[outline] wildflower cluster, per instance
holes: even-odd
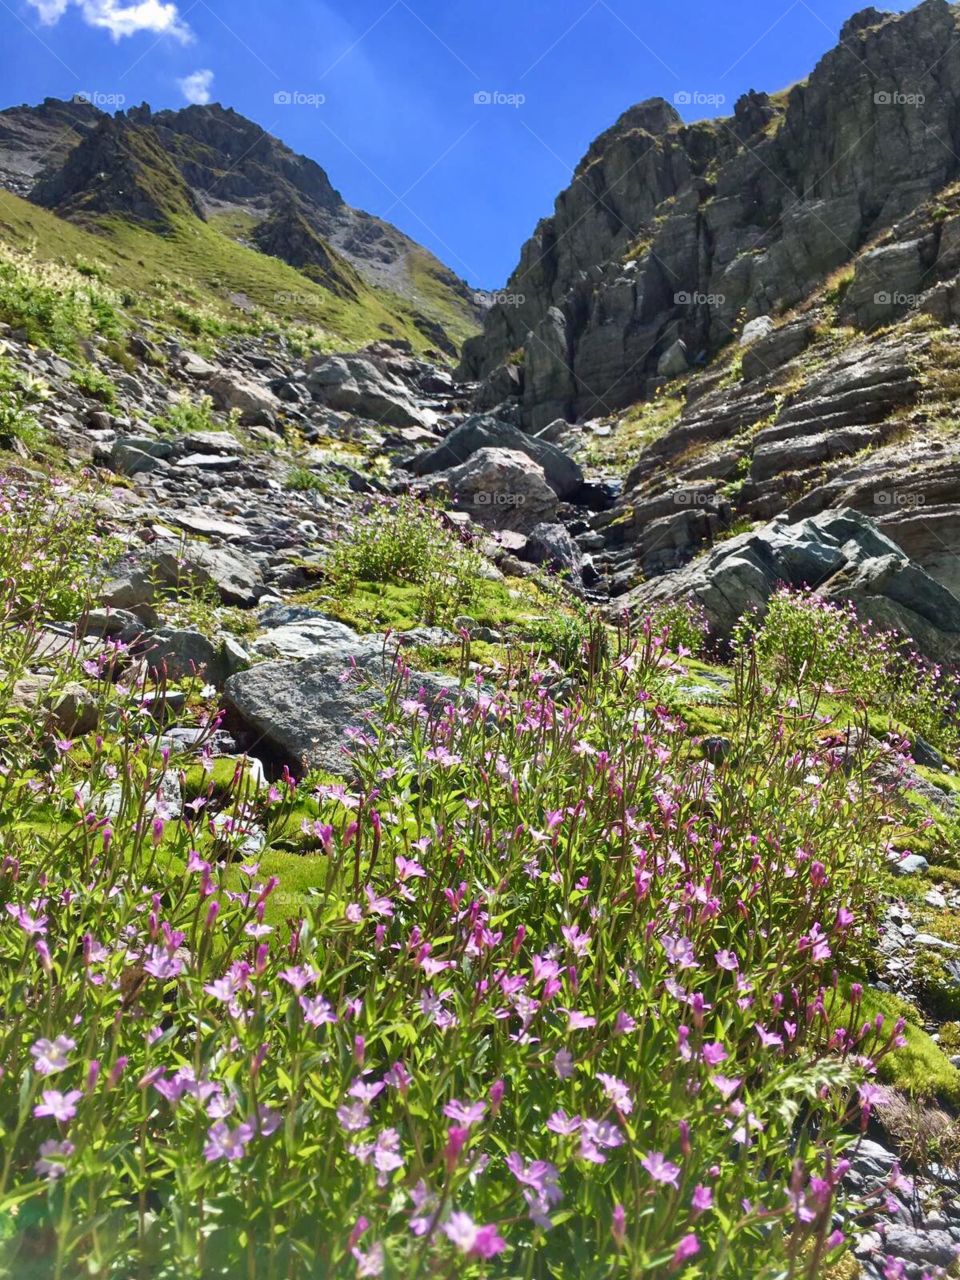
[[[852,606],[831,602],[810,593],[783,588],[774,595],[760,625],[754,618],[744,619],[739,628],[739,642],[757,652],[766,675],[779,681],[816,688],[887,715],[914,729],[943,751],[953,754],[960,746],[956,715],[960,704],[960,681],[955,674],[923,659],[903,636],[861,622]]]
[[[200,723],[188,749],[156,722],[156,692],[119,642],[63,659],[98,697],[105,731],[71,742],[28,720],[0,689],[0,986],[5,1014],[0,1027],[0,1264],[17,1274],[192,1277],[519,1276],[584,1280],[642,1275],[815,1276],[840,1254],[859,1208],[842,1190],[849,1149],[878,1100],[875,1066],[898,1042],[901,1028],[862,1016],[860,989],[840,980],[871,910],[873,876],[887,837],[897,757],[862,736],[856,761],[797,707],[772,710],[759,680],[744,676],[726,763],[705,762],[679,718],[660,702],[663,654],[650,627],[573,691],[553,673],[515,667],[496,690],[476,682],[452,705],[429,704],[399,666],[375,724],[359,727],[345,780],[281,777],[261,787],[239,761],[231,786],[188,789],[189,774],[211,769],[215,719]],[[62,593],[61,568],[44,563],[34,607],[19,619],[7,579],[2,662]],[[301,854],[283,853],[291,827],[299,829]]]

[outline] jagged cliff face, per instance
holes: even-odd
[[[837,47],[823,58],[807,81],[776,97],[751,92],[738,102],[734,117],[685,126],[669,104],[656,99],[633,108],[593,144],[549,218],[539,224],[506,288],[507,301],[489,312],[483,335],[467,345],[462,370],[468,377],[487,378],[505,362],[522,366],[521,391],[525,424],[536,430],[560,416],[573,421],[631,404],[718,349],[750,318],[777,313],[795,304],[867,242],[956,178],[960,165],[960,10],[942,0],[928,0],[901,17],[867,9],[846,23]]]

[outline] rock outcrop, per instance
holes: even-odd
[[[792,524],[783,517],[758,530],[735,537],[686,568],[638,586],[624,602],[641,612],[663,602],[689,598],[702,606],[715,635],[729,639],[739,619],[749,613],[762,614],[777,587],[810,588],[827,599],[852,602],[861,617],[913,640],[919,651],[934,662],[955,662],[960,644],[960,600],[916,565],[867,518],[851,510],[832,511]]]
[[[559,415],[574,420],[615,410],[650,394],[660,377],[683,373],[681,354],[695,367],[737,334],[740,321],[779,313],[804,298],[810,288],[955,178],[960,168],[953,144],[960,110],[960,49],[957,11],[943,0],[928,0],[901,16],[867,10],[846,25],[839,44],[820,61],[808,80],[775,97],[753,92],[740,99],[732,117],[688,125],[660,98],[633,107],[591,146],[550,216],[540,223],[480,337],[467,345],[463,374],[491,382],[504,364],[521,365],[522,403],[525,423],[536,429]],[[867,326],[891,315],[897,299],[921,292],[937,254],[937,230],[927,225],[910,241],[879,248],[859,263],[846,310],[852,322]]]

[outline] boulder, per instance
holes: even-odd
[[[740,339],[740,347],[747,347],[768,336],[775,329],[775,321],[769,316],[757,316],[745,324]]]
[[[318,770],[349,777],[353,770],[347,753],[357,732],[364,730],[383,702],[382,684],[393,675],[389,663],[360,649],[360,668],[356,675],[345,679],[342,666],[324,655],[297,662],[264,662],[227,680],[224,700],[229,713],[246,729],[251,751],[280,759],[299,771]],[[459,695],[457,682],[440,676],[411,674],[409,684],[411,695],[420,692],[428,705],[443,705]]]
[[[144,549],[129,551],[111,566],[101,592],[101,603],[119,609],[135,609],[139,606],[151,605],[166,593],[180,589],[214,589],[224,604],[251,607],[262,593],[263,581],[259,566],[252,558],[238,551],[196,542],[177,543],[161,540]]]
[[[130,477],[166,468],[167,464],[159,455],[122,440],[117,440],[110,451],[110,467],[116,473]]]
[[[358,356],[317,357],[309,367],[307,386],[313,397],[327,407],[393,426],[430,428],[437,422],[437,416],[433,411],[417,404],[408,388],[398,379],[371,360]]]
[[[579,580],[582,563],[581,551],[565,527],[561,524],[541,523],[534,527],[527,538],[524,546],[517,552],[521,559],[545,566],[556,573],[567,572],[574,580]]]
[[[527,453],[499,448],[482,448],[460,465],[433,475],[419,486],[421,492],[446,495],[457,509],[468,513],[476,523],[493,530],[514,530],[525,534],[541,523],[555,523],[559,499],[547,481],[543,470]]]
[[[8,706],[11,711],[24,711],[33,714],[40,712],[48,716],[51,729],[67,739],[93,732],[98,725],[99,709],[96,697],[81,684],[74,682],[58,685],[53,675],[44,673],[23,676],[14,683]]]
[[[482,449],[512,450],[526,454],[541,467],[548,483],[560,499],[570,499],[583,487],[584,477],[579,465],[559,448],[538,436],[532,436],[491,416],[477,415],[469,418],[449,434],[440,446],[420,455],[409,465],[415,475],[426,476],[458,466]]]
[[[658,376],[670,379],[680,377],[689,370],[689,363],[686,345],[678,338],[660,357],[657,364],[657,372]]]
[[[349,627],[336,621],[319,615],[297,618],[269,629],[254,642],[252,647],[257,654],[292,659],[325,658],[333,669],[340,671],[348,667],[352,659],[366,658],[381,653],[383,645],[383,637],[361,637]]]
[[[247,378],[232,372],[220,371],[212,376],[207,383],[207,388],[217,408],[226,411],[238,410],[244,423],[250,425],[273,425],[276,413],[280,410],[280,401],[269,389]]]
[[[184,352],[181,357],[181,369],[189,377],[199,380],[205,380],[211,378],[217,371],[217,367],[198,354],[191,352]]]
[[[196,676],[215,686],[221,686],[231,671],[231,666],[221,648],[198,631],[163,628],[149,637],[145,646],[145,657],[152,674],[157,675],[163,673],[170,680],[175,682]]]

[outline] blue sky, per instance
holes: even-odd
[[[474,285],[498,288],[516,263],[520,246],[552,203],[591,140],[631,104],[657,94],[673,100],[678,91],[724,98],[723,106],[680,106],[687,119],[730,112],[738,95],[749,88],[776,90],[802,77],[835,42],[840,25],[857,6],[850,0],[738,0],[733,6],[703,0],[283,0],[0,0],[0,81],[3,106],[85,91],[128,106],[147,101],[156,108],[208,100],[234,107],[321,164],[349,202],[390,219],[431,249]]]

